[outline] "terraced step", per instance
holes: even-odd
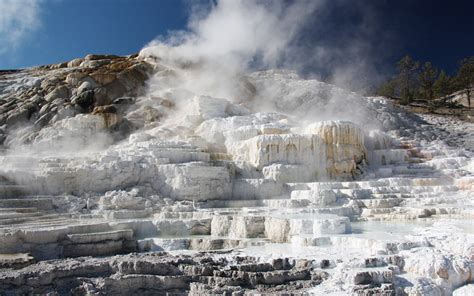
[[[234,238],[210,236],[198,236],[194,237],[185,237],[163,238],[159,237],[155,238],[147,238],[138,241],[139,251],[165,251],[188,250],[206,251],[227,249],[242,248],[253,246],[261,246],[270,242],[266,239],[262,238]]]
[[[181,275],[171,276],[167,276],[144,274],[128,274],[123,276],[120,278],[111,278],[106,283],[107,294],[118,295],[132,295],[137,292],[136,286],[140,286],[140,291],[147,291],[144,293],[151,295],[163,295],[184,294],[179,292],[189,285],[190,277]]]
[[[420,177],[428,177],[439,174],[441,173],[435,169],[431,167],[421,167],[399,166],[394,167],[392,166],[384,166],[386,167],[381,167],[377,169],[374,173],[376,178],[382,178],[391,176],[395,175],[401,177],[407,178]],[[415,165],[417,166],[421,164],[415,163],[410,165]]]
[[[371,285],[377,287],[383,284],[393,284],[394,272],[390,268],[384,267],[377,267],[375,268],[361,268],[350,271],[348,275],[348,283],[358,286],[364,286]],[[381,296],[380,292],[384,292],[383,290],[375,292]],[[387,294],[394,293],[390,289]],[[361,287],[360,291],[364,291],[364,288]],[[357,292],[357,289],[354,290]]]
[[[54,206],[52,198],[15,198],[13,199],[0,199],[0,208],[32,208],[32,207],[36,208],[40,210],[49,210],[53,209]]]
[[[0,223],[4,222],[2,221],[18,218],[22,218],[37,217],[43,215],[44,213],[36,211],[37,212],[34,212],[20,213],[11,211],[9,212],[0,212]]]
[[[314,190],[295,190],[291,192],[291,200],[307,200],[321,206],[325,206],[333,204],[339,199],[344,199],[346,198],[358,200],[379,200],[375,203],[383,203],[380,200],[393,199],[427,198],[441,196],[447,193],[458,192],[458,187],[451,185],[440,185],[438,186],[406,186],[392,187],[388,186],[384,187],[360,188],[348,189],[336,189]]]
[[[17,229],[26,229],[24,228],[33,229],[39,229],[59,227],[67,226],[75,223],[79,223],[82,221],[68,218],[67,216],[59,216],[61,217],[53,218],[37,222],[35,220],[22,222],[21,224],[15,225],[0,225],[0,233],[9,232],[14,226],[16,230]]]
[[[205,205],[201,208],[235,208],[256,207],[260,207],[265,206],[275,200],[275,204],[278,204],[280,201],[289,200],[289,196],[275,196],[269,199],[257,199],[235,200],[217,200],[207,201]]]
[[[37,208],[33,207],[29,207],[25,208],[0,208],[0,215],[3,213],[9,213],[13,212],[18,213],[26,213],[37,212],[38,210]]]
[[[210,234],[211,222],[211,218],[207,218],[205,219],[183,219],[185,220],[177,219],[171,219],[159,220],[153,221],[153,225],[156,233],[162,236],[169,237],[183,236],[190,235],[206,235]]]
[[[107,256],[136,251],[136,248],[134,248],[133,243],[129,246],[125,241],[121,240],[110,240],[108,241],[103,241],[95,243],[85,244],[77,244],[65,245],[63,251],[63,256],[67,258],[71,257],[92,256]]]
[[[25,186],[18,185],[12,184],[0,184],[0,199],[2,199],[8,197],[16,197],[28,194],[28,188]]]
[[[14,224],[22,224],[26,222],[32,222],[35,224],[40,224],[44,221],[48,221],[57,219],[58,218],[66,216],[63,214],[48,214],[40,213],[39,215],[35,215],[26,217],[19,217],[0,220],[0,226],[3,225],[10,225],[10,226]]]
[[[299,246],[311,246],[324,247],[331,246],[342,249],[346,251],[357,250],[365,250],[372,254],[382,253],[385,254],[396,254],[398,251],[405,250],[426,245],[426,242],[419,242],[415,243],[407,240],[403,237],[410,231],[406,230],[399,232],[401,227],[413,228],[415,226],[408,223],[405,225],[395,223],[394,227],[381,227],[381,229],[377,229],[377,226],[364,226],[360,229],[361,224],[380,223],[378,222],[361,222],[355,226],[354,233],[347,235],[325,235],[316,237],[312,235],[307,235],[295,236],[291,239],[293,244]],[[358,267],[369,267],[366,261]]]
[[[381,166],[399,164],[404,163],[408,163],[410,158],[408,150],[404,149],[387,149],[383,150],[375,150],[370,152],[368,156],[368,161],[370,165],[375,166]]]
[[[426,218],[434,216],[443,215],[456,215],[461,213],[462,209],[458,207],[445,207],[438,205],[435,207],[425,206],[427,207],[421,205],[417,208],[393,207],[395,208],[383,208],[363,209],[361,217],[370,221],[397,220],[401,221],[406,220],[413,220],[421,218]]]
[[[208,201],[204,206],[203,204],[202,208],[234,208],[255,207],[259,207],[263,206],[263,200],[260,200],[251,199],[247,200],[218,200]]]
[[[425,162],[426,160],[425,158],[421,157],[410,157],[409,162],[411,164],[420,164]]]
[[[449,197],[455,195],[456,195],[457,191],[441,191],[439,192],[431,192],[409,193],[380,193],[372,194],[372,198],[377,199],[397,198],[398,199],[426,199],[439,197],[443,196],[444,197]]]
[[[71,243],[76,244],[80,244],[93,243],[105,241],[109,240],[113,240],[113,241],[125,239],[126,240],[131,240],[133,237],[133,230],[129,229],[125,229],[127,230],[122,230],[102,232],[93,233],[73,234],[68,234],[67,237]]]
[[[399,198],[388,198],[384,199],[380,199],[362,200],[359,202],[365,206],[363,207],[369,208],[367,209],[382,208],[392,208],[400,205],[403,201],[403,199]]]
[[[282,196],[286,196],[289,198],[290,193],[290,189],[288,185],[268,179],[235,179],[233,186],[233,195],[234,199],[239,200],[249,200],[266,199],[279,198]]]
[[[347,197],[355,199],[363,199],[374,198],[374,194],[395,194],[399,193],[404,194],[413,194],[426,193],[453,192],[458,191],[458,187],[451,185],[439,185],[435,186],[416,186],[380,187],[376,187],[368,189],[338,189],[336,193],[337,197]]]
[[[151,213],[153,212],[149,209],[144,209],[146,210],[124,210],[112,211],[108,211],[102,214],[102,216],[106,219],[140,219],[150,217]]]
[[[11,268],[18,269],[32,264],[35,263],[35,260],[30,254],[26,253],[18,253],[14,254],[0,254],[0,268]]]
[[[163,219],[169,219],[188,220],[192,220],[207,219],[211,218],[214,214],[214,210],[209,210],[211,211],[205,210],[199,210],[201,211],[185,212],[161,212],[154,215],[154,218],[162,220]],[[201,206],[200,204],[200,209],[204,209]]]
[[[303,208],[308,206],[309,202],[310,201],[303,200],[283,199],[280,200],[276,199],[264,199],[266,200],[262,200],[263,206],[273,208],[279,209],[288,208]]]
[[[377,180],[358,181],[346,182],[319,182],[297,183],[289,183],[290,190],[305,190],[313,189],[317,190],[336,189],[340,189],[363,188],[386,187],[390,186],[394,187],[399,186],[417,186],[448,185],[452,183],[451,179],[447,177],[429,177],[415,178],[411,177],[399,177],[381,178]]]
[[[392,173],[396,175],[414,175],[418,176],[423,175],[428,175],[432,174],[436,171],[434,168],[426,166],[415,166],[415,164],[410,165],[412,166],[397,166],[390,169],[392,169]]]
[[[3,185],[7,185],[16,184],[4,176],[0,175],[0,186]],[[1,156],[1,151],[2,151],[0,147],[0,154]]]

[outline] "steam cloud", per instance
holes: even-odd
[[[336,4],[323,0],[295,0],[291,1],[251,0],[219,0],[208,9],[193,9],[199,12],[191,15],[187,31],[172,32],[168,37],[153,41],[140,52],[141,57],[159,59],[159,64],[165,67],[149,80],[149,98],[160,97],[170,98],[176,103],[178,111],[171,119],[173,124],[180,118],[189,113],[189,101],[193,95],[204,95],[231,100],[235,103],[245,102],[249,96],[245,84],[245,75],[255,70],[280,69],[294,70],[306,76],[320,78],[324,75],[308,71],[308,64],[316,71],[326,72],[324,77],[330,77],[330,81],[343,87],[363,84],[368,78],[366,74],[372,71],[366,52],[371,53],[364,45],[364,36],[357,36],[344,40],[344,44],[329,44],[313,40],[306,45],[303,39],[312,34],[319,36],[324,33],[323,28],[314,27],[318,23],[317,18],[327,20],[329,14],[327,10]],[[311,121],[341,119],[351,120],[364,125],[368,120],[366,105],[355,100],[362,98],[346,92],[335,91],[325,88],[318,106],[303,99],[298,104],[296,100],[290,103],[291,94],[286,98],[287,102],[274,109],[278,97],[285,93],[286,89],[275,91],[273,86],[260,93],[260,101],[252,103],[253,111],[276,111],[284,113],[288,111],[284,104],[298,105],[299,113],[292,112],[301,119],[303,114]],[[300,94],[307,97],[314,97],[314,94]],[[153,106],[153,99],[145,103]],[[346,107],[351,104],[351,111]],[[367,26],[362,22],[361,27]]]
[[[379,74],[384,66],[385,59],[392,51],[383,44],[396,44],[393,37],[378,26],[379,18],[375,5],[368,2],[354,3],[342,0],[329,1],[325,0],[219,0],[209,6],[197,5],[192,6],[188,30],[173,32],[167,37],[152,41],[141,53],[146,56],[152,55],[160,58],[162,63],[194,65],[199,64],[200,71],[205,71],[212,76],[221,77],[218,82],[205,79],[199,81],[198,93],[209,89],[223,98],[236,93],[229,93],[229,79],[247,71],[274,68],[281,68],[295,70],[306,77],[328,81],[344,88],[357,91],[365,92],[383,78]],[[344,22],[344,18],[356,19],[349,25]]]
[[[153,40],[140,54],[144,56],[155,56],[160,58],[163,64],[178,65],[189,65],[188,69],[198,66],[200,75],[193,75],[190,82],[183,86],[198,94],[207,94],[219,97],[235,97],[235,85],[228,85],[238,75],[246,72],[250,69],[273,68],[285,63],[285,57],[289,55],[290,43],[296,40],[301,29],[307,22],[309,17],[323,2],[319,0],[296,0],[291,2],[266,0],[262,1],[242,0],[221,0],[213,5],[207,15],[198,17],[192,14],[188,31],[173,32],[166,40]]]

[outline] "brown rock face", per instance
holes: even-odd
[[[93,79],[98,83],[102,85],[104,85],[110,83],[116,79],[117,77],[115,74],[111,73],[95,73],[91,75],[92,79]]]
[[[117,110],[115,106],[113,105],[108,105],[104,106],[101,106],[95,107],[92,113],[92,114],[99,115],[103,117],[107,127],[112,128],[116,126],[121,122],[122,118],[123,117],[118,114],[117,115]]]
[[[2,142],[16,128],[32,124],[31,135],[26,135],[24,139],[31,138],[44,127],[48,127],[52,122],[74,116],[78,113],[93,113],[103,116],[108,127],[114,128],[121,123],[125,112],[133,105],[137,96],[143,93],[143,87],[153,67],[136,56],[123,57],[112,55],[101,55],[91,54],[84,58],[80,58],[64,63],[42,66],[30,69],[15,71],[0,71],[0,81],[6,81],[6,85],[13,83],[18,75],[37,79],[33,85],[25,84],[8,94],[3,93],[0,102],[0,126],[2,130],[1,138]],[[129,107],[117,108],[111,105],[114,100],[120,98],[129,98]]]
[[[95,107],[92,113],[92,114],[96,114],[113,113],[117,113],[117,110],[115,106],[111,105],[107,105],[105,106],[101,106]]]

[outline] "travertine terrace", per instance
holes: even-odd
[[[458,138],[474,133],[473,124],[463,123],[463,129],[454,130],[433,118],[423,118],[396,108],[383,98],[366,98],[315,80],[305,80],[288,71],[265,71],[234,77],[232,96],[224,97],[198,91],[187,82],[196,79],[198,65],[164,63],[160,58],[144,50],[141,54],[127,57],[91,55],[65,63],[0,74],[0,279],[0,295],[24,294],[129,295],[137,290],[142,294],[212,294],[239,295],[265,293],[332,295],[474,295],[474,169],[472,141],[461,142]]]

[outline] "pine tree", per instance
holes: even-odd
[[[456,81],[459,87],[465,92],[468,102],[469,108],[471,105],[471,98],[474,86],[474,56],[464,59],[460,63],[460,67],[456,77]]]
[[[381,84],[376,91],[376,95],[381,96],[389,97],[393,97],[396,96],[396,89],[397,85],[395,80],[391,79]]]
[[[452,83],[452,78],[448,75],[442,70],[439,75],[433,86],[435,96],[438,97],[443,97],[448,95],[454,91],[453,82]]]
[[[408,103],[413,100],[415,94],[417,73],[419,66],[419,62],[415,61],[408,55],[404,56],[397,64],[398,71],[399,73],[397,78],[400,88],[401,96],[404,103]]]
[[[419,75],[418,74],[418,78],[420,85],[420,95],[425,99],[433,100],[435,96],[434,93],[434,86],[436,79],[438,75],[438,71],[430,62],[426,62],[423,66]]]

